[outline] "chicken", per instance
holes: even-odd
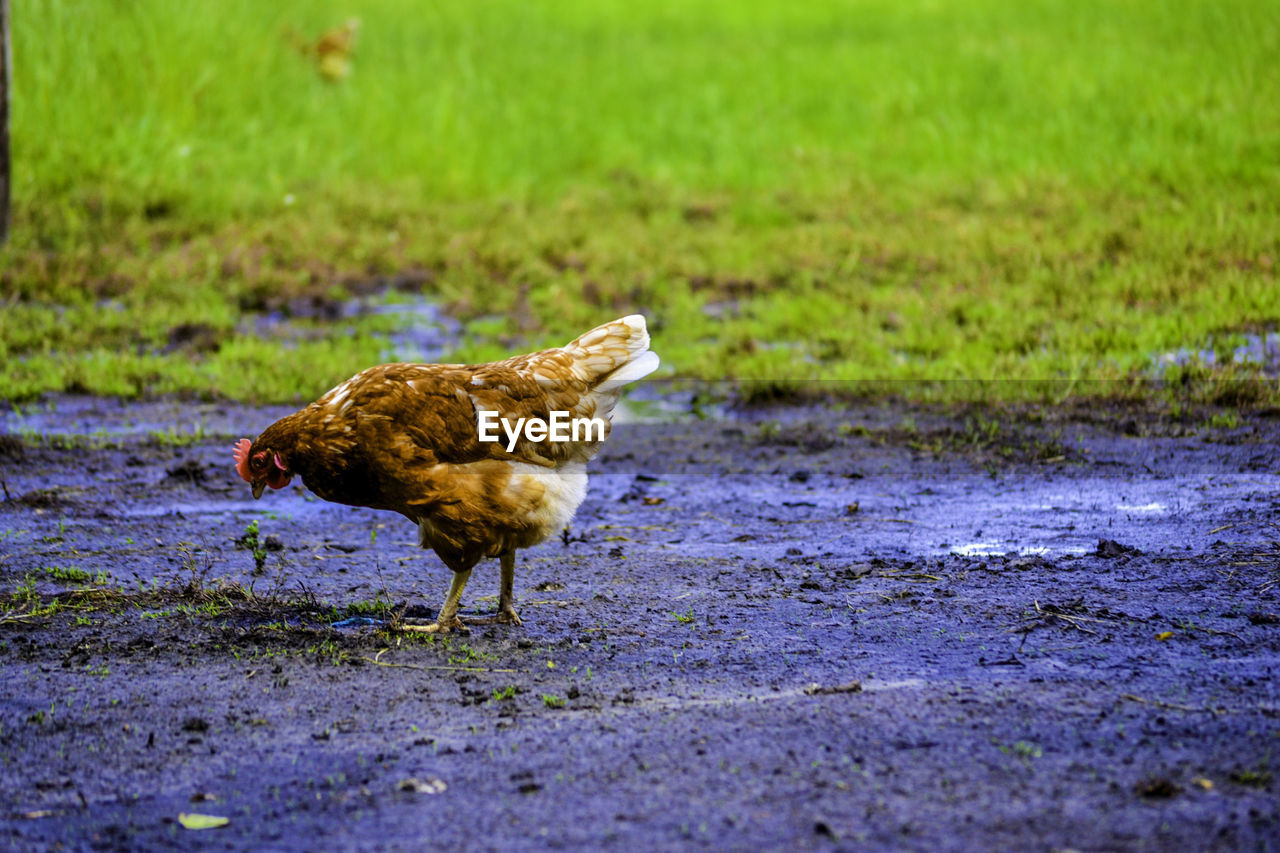
[[[454,575],[435,623],[401,627],[429,633],[466,629],[458,614],[461,596],[474,566],[484,558],[499,558],[501,572],[498,614],[472,623],[520,623],[513,597],[515,551],[537,544],[566,527],[586,494],[586,465],[609,434],[612,413],[623,385],[648,375],[659,366],[642,315],[630,315],[595,328],[565,346],[480,365],[391,363],[369,368],[333,388],[309,406],[274,423],[253,440],[241,439],[234,447],[236,469],[258,499],[266,487],[282,489],[299,475],[304,486],[325,500],[398,512],[418,525],[419,546],[433,549]]]

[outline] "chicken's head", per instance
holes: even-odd
[[[254,498],[259,499],[266,485],[274,489],[282,489],[291,481],[292,474],[281,454],[268,448],[257,447],[249,438],[243,438],[234,445],[234,455],[237,471],[242,478],[251,484]]]

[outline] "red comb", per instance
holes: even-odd
[[[236,464],[236,469],[240,476],[247,482],[252,482],[248,464],[249,454],[253,441],[247,438],[242,438],[235,444],[233,453]]]

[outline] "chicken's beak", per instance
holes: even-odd
[[[260,498],[265,488],[266,484],[265,480],[257,480],[252,483],[252,493],[255,500]]]

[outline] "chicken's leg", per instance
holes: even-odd
[[[499,618],[519,626],[522,622],[514,608],[514,597],[513,593],[515,560],[515,550],[511,549],[500,557],[501,578]]]
[[[399,627],[405,631],[432,633],[446,633],[452,630],[467,631],[466,626],[457,615],[460,603],[461,596],[471,573],[471,568],[461,571],[455,571],[445,601],[438,614],[436,622],[428,625],[420,625],[404,624]]]
[[[495,616],[479,620],[471,620],[471,624],[511,624],[518,625],[523,624],[515,610],[513,592],[515,560],[515,549],[504,552],[500,557],[500,585],[499,608]]]

